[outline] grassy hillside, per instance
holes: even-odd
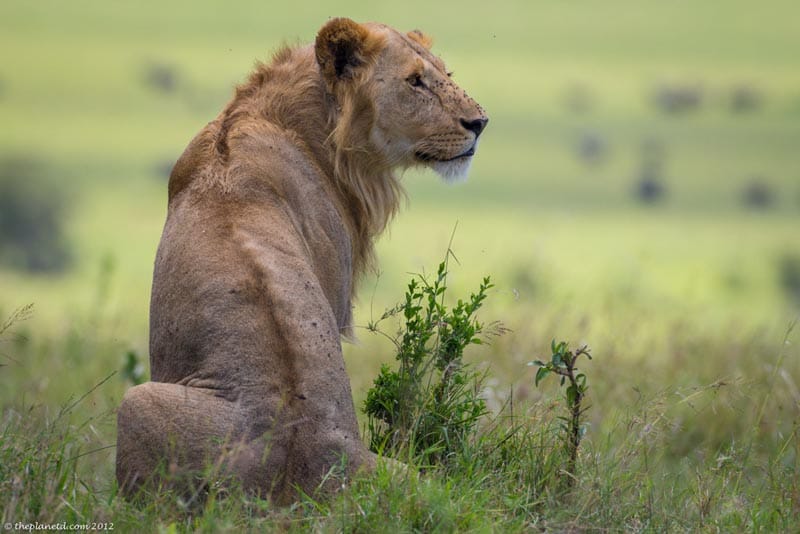
[[[33,2],[6,0],[0,11],[0,180],[13,180],[22,160],[42,197],[61,198],[65,239],[73,262],[60,274],[33,273],[0,263],[0,322],[30,302],[33,312],[0,333],[0,401],[4,415],[0,449],[0,493],[5,521],[110,520],[132,529],[138,520],[155,529],[317,528],[323,530],[375,529],[393,521],[408,530],[568,529],[655,530],[772,530],[794,524],[800,516],[797,471],[800,364],[794,322],[800,309],[800,33],[795,30],[800,10],[791,1],[646,3],[624,0],[595,4],[564,2],[312,2],[297,8],[265,2]],[[214,504],[190,520],[168,496],[142,512],[115,498],[113,476],[114,409],[133,376],[125,362],[140,362],[147,377],[147,314],[152,263],[166,211],[166,175],[191,137],[217,114],[254,62],[283,43],[310,42],[327,17],[341,15],[427,31],[460,84],[486,108],[491,119],[468,182],[448,187],[429,173],[406,173],[410,202],[378,244],[381,274],[363,280],[355,320],[363,326],[400,299],[409,274],[435,269],[455,231],[450,289],[460,297],[488,273],[496,285],[480,315],[485,321],[500,320],[511,332],[469,353],[469,360],[489,370],[484,396],[495,410],[512,398],[530,427],[552,446],[558,387],[535,388],[529,361],[546,355],[552,337],[591,345],[589,427],[580,462],[580,480],[569,496],[511,475],[533,472],[553,457],[516,455],[517,462],[498,468],[490,454],[448,475],[401,481],[388,472],[355,484],[333,503],[310,502],[288,511],[237,498]],[[358,406],[383,362],[393,362],[392,346],[361,328],[358,343],[344,348]],[[0,240],[0,262],[9,259],[9,244]]]

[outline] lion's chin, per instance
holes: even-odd
[[[444,162],[439,161],[431,162],[430,166],[445,182],[453,184],[463,182],[467,179],[472,160],[471,156],[467,157],[462,157],[457,159]]]

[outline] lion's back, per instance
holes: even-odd
[[[253,369],[263,368],[263,359],[272,355],[278,363],[288,341],[279,332],[272,309],[275,278],[284,278],[283,271],[306,267],[321,289],[340,329],[349,325],[352,268],[349,235],[329,191],[315,167],[304,160],[304,152],[294,145],[290,137],[241,135],[231,145],[227,172],[208,182],[209,165],[179,162],[181,172],[199,174],[172,200],[155,264],[151,304],[151,363],[153,380],[179,383],[199,377],[212,377],[216,387],[269,378],[254,376]],[[186,153],[196,158],[196,148],[190,145]],[[272,368],[269,380],[277,378]]]

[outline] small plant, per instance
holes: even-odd
[[[588,408],[583,406],[583,401],[587,391],[586,375],[578,372],[576,365],[578,358],[583,355],[591,360],[590,349],[585,345],[574,351],[569,350],[567,342],[562,341],[558,343],[554,339],[551,343],[551,361],[545,362],[538,360],[528,363],[539,367],[535,379],[536,387],[546,377],[551,374],[561,375],[560,383],[563,387],[568,380],[565,395],[569,415],[559,417],[563,422],[562,428],[565,433],[565,450],[567,457],[567,485],[572,486],[575,482],[578,449],[586,428],[581,419]]]
[[[146,379],[145,369],[140,357],[135,350],[128,350],[125,355],[125,360],[122,366],[121,373],[121,378],[126,381],[130,382],[134,385],[138,385],[144,383]]]
[[[489,277],[484,278],[477,291],[466,301],[459,300],[451,309],[445,303],[447,259],[439,265],[435,278],[431,282],[424,275],[416,275],[409,283],[403,303],[385,312],[381,318],[367,327],[370,331],[382,333],[377,325],[390,317],[401,316],[402,325],[396,337],[388,336],[396,346],[399,369],[394,370],[385,364],[368,393],[363,409],[367,416],[371,450],[396,457],[407,446],[411,455],[428,464],[441,463],[458,449],[472,433],[479,419],[487,413],[485,402],[479,395],[482,376],[463,363],[462,356],[467,345],[484,343],[484,325],[474,317],[492,286]],[[499,333],[503,330],[498,326],[491,333]]]

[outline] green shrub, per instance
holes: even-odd
[[[492,286],[489,277],[484,278],[477,291],[465,301],[459,300],[453,308],[446,305],[447,259],[439,265],[435,278],[431,282],[424,275],[416,275],[409,283],[403,303],[387,311],[377,322],[370,324],[369,329],[377,332],[379,323],[391,317],[399,316],[403,324],[397,336],[388,336],[396,346],[399,368],[393,369],[384,364],[367,395],[363,410],[368,417],[368,431],[371,450],[395,457],[406,452],[424,464],[442,463],[458,451],[473,432],[480,418],[487,413],[485,401],[479,396],[482,375],[463,362],[463,352],[468,345],[484,343],[487,334],[484,325],[474,317]]]

